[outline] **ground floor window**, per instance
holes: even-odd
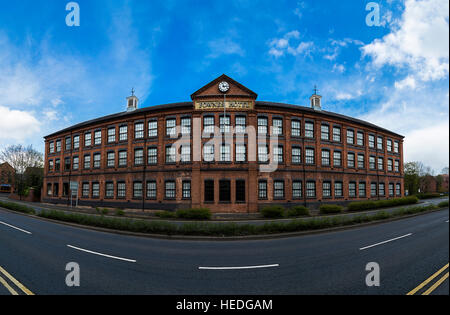
[[[323,186],[322,193],[323,197],[326,198],[331,197],[331,182],[323,182]]]
[[[342,182],[335,182],[335,197],[343,197],[343,186]]]
[[[394,185],[395,184],[391,183],[389,185],[389,196],[392,196],[390,197],[394,196]]]
[[[167,181],[165,184],[165,197],[168,199],[175,199],[176,197],[176,186],[175,181]]]
[[[246,202],[246,191],[245,180],[237,180],[236,183],[236,202]]]
[[[267,181],[263,180],[264,181],[259,181],[259,186],[258,184],[259,189],[258,193],[259,199],[267,199]]]
[[[381,196],[385,196],[385,185],[384,183],[380,183],[379,186],[379,195]]]
[[[231,202],[231,182],[228,180],[222,180],[220,181],[219,182],[219,201],[222,202]]]
[[[147,198],[150,199],[156,199],[157,195],[157,190],[156,181],[148,181],[147,184]]]
[[[306,191],[307,197],[310,198],[315,198],[316,196],[316,189],[315,182],[311,181],[309,181],[308,183],[307,181]]]
[[[48,196],[52,196],[53,192],[52,189],[52,184],[47,184],[47,194]]]
[[[396,184],[396,194],[397,196],[401,196],[401,184]]]
[[[274,199],[284,199],[284,181],[278,180],[274,182]]]
[[[126,183],[124,182],[119,182],[117,185],[117,197],[120,198],[125,198],[126,196]]]
[[[371,186],[371,197],[373,197],[377,196],[377,185],[376,183],[372,183]]]
[[[107,182],[105,186],[106,199],[107,198],[114,198],[114,183],[112,182]]]
[[[191,197],[191,182],[189,181],[183,181],[182,189],[182,193],[183,199],[190,199]]]
[[[293,187],[292,185],[293,193],[293,199],[298,199],[302,198],[302,182],[300,181],[293,181]]]
[[[206,180],[204,183],[204,196],[205,202],[214,202],[215,198],[214,197],[214,181],[212,180]]]
[[[356,197],[356,183],[352,182],[350,182],[349,185],[349,196],[352,197]]]
[[[133,198],[142,198],[143,194],[143,191],[142,182],[134,182],[133,187]]]
[[[90,192],[90,184],[88,183],[83,183],[82,186],[82,197],[87,198],[89,198]]]
[[[362,182],[360,182],[359,185],[359,196],[362,197],[366,197],[366,183]]]
[[[100,187],[99,183],[93,183],[92,186],[92,197],[95,198],[99,198],[100,194]]]

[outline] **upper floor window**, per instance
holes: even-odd
[[[358,154],[358,168],[362,169],[365,168],[365,159],[363,154]]]
[[[155,120],[151,120],[153,121],[149,121],[148,126],[148,136],[152,138],[158,136],[158,122]]]
[[[283,147],[281,146],[276,146],[273,148],[274,152],[273,150],[274,157],[274,161],[277,161],[279,163],[283,163],[284,159],[283,154]]]
[[[371,135],[368,136],[369,146],[371,148],[375,148],[375,136]]]
[[[306,122],[305,125],[305,137],[310,138],[314,138],[314,123],[310,122]]]
[[[108,143],[114,143],[116,140],[116,130],[113,126],[113,128],[109,128],[108,131]]]
[[[393,147],[392,144],[392,140],[388,139],[387,142],[387,151],[392,152]]]
[[[54,142],[50,142],[49,147],[49,153],[51,154],[55,153],[55,149]]]
[[[388,171],[392,172],[393,170],[393,161],[392,159],[388,159],[387,162],[387,167]]]
[[[347,143],[350,144],[354,144],[354,131],[352,130],[347,130]]]
[[[353,153],[348,153],[347,162],[347,166],[350,168],[354,168],[355,166],[355,154]]]
[[[205,162],[212,162],[216,159],[215,158],[214,144],[205,144],[203,148],[203,157]]]
[[[301,135],[301,122],[298,120],[292,120],[291,123],[291,136],[294,137],[300,137]]]
[[[140,149],[135,149],[134,154],[134,161],[135,165],[139,166],[144,164],[144,150],[139,148]]]
[[[119,141],[127,141],[128,137],[128,126],[120,126],[119,131]]]
[[[295,164],[301,164],[302,159],[301,156],[301,148],[299,147],[293,147],[292,150],[292,163]]]
[[[333,141],[337,142],[341,142],[341,128],[336,126],[334,126],[333,129]]]
[[[190,145],[183,145],[181,148],[181,162],[186,163],[187,163],[191,161],[191,149]]]
[[[283,133],[283,120],[280,118],[274,118],[273,121],[273,135],[282,135]]]
[[[87,147],[91,146],[92,142],[92,135],[89,131],[89,133],[85,133],[84,137],[85,143],[85,145],[83,146]]]
[[[158,160],[157,153],[157,148],[155,147],[148,149],[148,164],[151,165],[156,165]]]
[[[369,167],[371,170],[375,170],[376,169],[376,165],[375,164],[376,158],[374,156],[370,156],[369,159]]]
[[[379,150],[383,150],[383,139],[382,137],[378,137],[377,140],[377,149]]]
[[[258,134],[263,134],[263,135],[267,134],[268,126],[268,121],[267,117],[259,117],[258,120]]]
[[[176,137],[176,119],[172,118],[174,119],[167,119],[166,122],[166,136],[171,137]]]
[[[181,129],[182,135],[190,135],[191,133],[191,118],[187,117],[181,119]]]
[[[343,166],[342,165],[342,153],[339,151],[334,151],[333,158],[333,165],[337,167]]]
[[[101,145],[102,141],[102,131],[100,130],[94,132],[94,145]]]
[[[395,160],[395,164],[394,169],[395,172],[399,172],[400,170],[400,162],[397,160]]]
[[[241,134],[245,133],[246,131],[246,117],[244,116],[236,116],[235,120],[236,128],[236,133]]]
[[[66,171],[71,169],[71,159],[69,158],[65,158],[64,163],[64,170],[66,170]]]
[[[331,165],[330,164],[330,151],[328,150],[322,150],[322,165],[327,166]]]
[[[123,150],[125,151],[119,151],[119,167],[123,167],[127,166],[127,151]]]
[[[204,133],[207,134],[214,134],[214,130],[215,124],[214,117],[212,116],[207,116],[203,118],[204,129]]]
[[[176,161],[176,147],[174,146],[167,146],[166,149],[166,163],[175,163]]]
[[[399,153],[399,142],[395,141],[394,144],[394,153]]]
[[[258,161],[263,163],[268,162],[268,146],[266,145],[259,145],[258,148]]]
[[[378,170],[383,170],[384,168],[384,162],[383,158],[379,157],[378,160]]]
[[[90,169],[91,167],[91,156],[89,155],[85,155],[84,158],[84,169]]]
[[[305,151],[305,163],[311,165],[313,165],[315,162],[315,158],[314,149],[312,148],[307,148]]]
[[[364,133],[362,132],[358,132],[357,135],[357,145],[362,146],[364,146]]]
[[[101,164],[101,154],[99,153],[95,154],[94,155],[94,162],[93,167],[96,168],[100,168]]]
[[[61,140],[57,140],[59,141],[56,141],[56,152],[61,152]]]
[[[72,164],[73,170],[78,170],[79,168],[79,157],[74,157],[73,160],[73,166]]]
[[[80,145],[80,136],[76,135],[78,136],[74,136],[73,145],[74,149],[79,149]]]
[[[72,143],[71,139],[72,141],[71,137],[67,137],[66,139],[65,137],[65,150],[67,151],[71,150],[72,147]]]
[[[324,140],[329,140],[329,126],[327,125],[322,125],[321,128],[321,139]]]
[[[223,144],[225,145],[221,145],[220,150],[220,161],[223,162],[230,162],[231,160],[231,149],[230,145],[229,145]]]
[[[49,171],[53,171],[54,165],[54,161],[53,160],[49,160],[48,169]]]
[[[236,161],[239,162],[245,162],[246,160],[246,148],[245,144],[236,144]]]
[[[230,131],[231,122],[231,118],[228,116],[220,116],[220,132],[223,133],[229,133]]]
[[[140,122],[135,124],[135,139],[143,139],[144,137],[144,123],[142,122]]]

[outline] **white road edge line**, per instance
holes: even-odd
[[[4,225],[12,228],[27,234],[30,234],[31,236],[32,233],[28,231],[24,230],[14,226],[1,221],[0,220],[0,224],[3,224]]]
[[[268,265],[252,266],[234,267],[199,267],[200,270],[231,270],[250,269],[255,269],[268,268],[279,267],[279,264],[271,264],[273,265]]]
[[[407,237],[411,236],[413,234],[411,233],[404,235],[396,238],[385,241],[375,244],[361,248],[360,249],[361,251],[367,249],[380,245],[397,240]]]
[[[70,245],[67,245],[67,247],[77,250],[101,256],[114,259],[120,260],[128,262],[136,263],[137,262],[136,260],[128,259],[125,258],[108,255],[96,252],[84,249]]]

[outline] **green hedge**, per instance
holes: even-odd
[[[200,220],[210,220],[212,215],[210,210],[206,208],[196,208],[194,209],[181,209],[176,211],[176,217],[179,218],[183,219]]]
[[[416,196],[410,196],[408,197],[385,200],[371,201],[367,201],[353,202],[348,205],[348,211],[359,211],[376,209],[389,207],[393,207],[412,204],[416,204],[419,200]]]
[[[309,209],[303,206],[294,206],[287,210],[286,215],[286,216],[290,217],[309,216],[310,214]]]
[[[426,199],[437,198],[441,196],[440,193],[419,193],[415,195],[418,199]]]
[[[285,209],[283,206],[277,205],[271,205],[273,206],[268,206],[264,207],[261,211],[262,216],[265,218],[282,218],[284,215]]]
[[[155,213],[155,216],[160,218],[169,219],[175,218],[177,217],[175,212],[165,211],[159,211]]]
[[[447,207],[449,206],[449,202],[447,199],[446,201],[440,202],[438,205],[438,207],[443,208],[443,207]]]
[[[319,209],[321,214],[333,214],[340,213],[343,211],[343,207],[338,205],[321,205]]]
[[[34,214],[35,212],[35,210],[33,208],[20,204],[17,203],[0,201],[0,207],[19,212],[30,214]]]

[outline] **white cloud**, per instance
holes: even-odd
[[[285,34],[282,38],[276,38],[271,40],[269,44],[269,54],[277,58],[281,57],[287,54],[294,56],[302,55],[306,55],[310,53],[314,46],[313,42],[299,42],[300,37],[300,33],[296,30],[294,30]],[[296,42],[298,43],[291,43]]]
[[[214,40],[209,42],[208,45],[210,52],[208,56],[208,58],[216,58],[223,55],[231,55],[235,54],[240,56],[244,56],[245,52],[238,43],[229,38],[219,38],[221,39]]]
[[[413,76],[409,76],[404,79],[400,81],[396,81],[395,84],[395,88],[399,89],[403,89],[408,88],[412,89],[416,88],[416,81],[414,77]]]
[[[387,65],[404,68],[413,72],[415,77],[423,81],[438,80],[448,76],[449,70],[449,4],[448,0],[406,0],[405,5],[405,10],[400,20],[393,22],[393,31],[381,39],[378,39],[362,48],[363,55],[372,57],[373,63],[376,67]]]
[[[22,141],[36,133],[40,131],[40,122],[35,117],[33,113],[25,111],[16,110],[12,110],[9,108],[0,105],[0,142],[8,140]]]

